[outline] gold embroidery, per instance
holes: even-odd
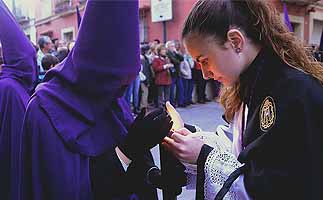
[[[274,101],[272,97],[268,96],[269,97],[266,97],[262,104],[260,111],[260,126],[261,130],[266,132],[274,125],[276,117],[276,110]]]

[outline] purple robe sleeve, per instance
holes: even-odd
[[[17,163],[19,156],[20,137],[23,119],[25,111],[25,102],[28,100],[21,97],[28,96],[24,90],[15,80],[9,79],[2,79],[0,82],[0,164],[0,199],[15,199],[13,195],[15,195],[16,191],[17,171]],[[25,92],[25,95],[22,93]]]
[[[22,200],[59,200],[87,200],[91,199],[89,169],[89,159],[78,154],[72,152],[68,150],[55,130],[42,109],[39,105],[38,100],[36,96],[30,103],[27,109],[25,119],[24,118],[23,131],[22,160],[21,164],[22,174],[21,187],[22,185]]]
[[[78,153],[73,153],[64,143],[49,120],[39,103],[37,96],[31,100],[26,112],[22,131],[23,137],[21,170],[22,170],[21,188],[22,200],[77,200],[104,199],[118,199],[127,200],[135,197],[141,199],[154,199],[155,194],[153,189],[140,187],[143,183],[143,180],[132,180],[138,176],[128,176],[125,172],[114,150],[109,151],[99,156],[93,157],[84,156]],[[148,194],[149,198],[145,198]]]

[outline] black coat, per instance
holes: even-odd
[[[242,91],[243,100],[247,103],[249,108],[246,128],[243,137],[243,143],[244,149],[239,156],[239,161],[246,163],[247,169],[245,175],[245,186],[249,195],[255,199],[323,199],[323,193],[321,189],[323,181],[323,158],[321,154],[323,147],[322,132],[323,134],[323,88],[319,81],[307,74],[289,66],[283,62],[275,54],[261,52],[249,68],[241,77]]]
[[[167,56],[170,60],[173,65],[174,63],[174,67],[176,71],[175,70],[172,74],[171,73],[172,77],[177,77],[179,76],[180,68],[179,70],[180,64],[184,59],[184,58],[180,53],[169,51],[167,51]]]
[[[275,54],[262,51],[248,68],[241,76],[241,97],[243,101],[248,107],[248,111],[247,124],[243,136],[243,145],[244,149],[239,155],[238,160],[246,165],[244,173],[244,182],[246,190],[252,199],[323,199],[323,192],[322,188],[323,182],[323,142],[322,138],[323,128],[323,88],[319,81],[315,79],[311,76],[287,65]],[[211,151],[210,147],[203,147],[199,159],[201,161],[206,160],[206,155]],[[199,178],[200,186],[204,183]],[[198,163],[201,171],[201,163]]]

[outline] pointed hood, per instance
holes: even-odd
[[[115,94],[121,85],[126,85],[130,84],[138,74],[140,70],[139,39],[139,27],[138,22],[139,18],[138,9],[138,1],[134,0],[128,1],[113,1],[89,0],[87,4],[76,41],[74,47],[66,60],[57,67],[50,71],[45,81],[49,79],[53,76],[58,76],[77,90],[81,91],[83,95],[100,97],[105,98],[109,98]]]
[[[127,133],[127,128],[133,120],[129,106],[125,102],[122,96],[126,87],[133,81],[140,71],[139,38],[139,15],[138,0],[124,1],[114,1],[88,0],[85,9],[77,39],[74,47],[64,62],[49,71],[44,78],[45,82],[38,87],[35,94],[40,98],[40,103],[49,117],[58,133],[64,141],[73,151],[87,155],[94,156],[106,151],[122,140]]]
[[[2,45],[2,49],[4,65],[2,67],[2,71],[0,75],[0,79],[9,77],[17,80],[31,93],[35,83],[36,79],[36,52],[34,48],[29,40],[19,26],[16,21],[14,17],[10,12],[3,0],[0,0],[0,40]]]

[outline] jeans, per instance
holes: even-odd
[[[182,82],[183,80],[184,94],[184,104],[188,105],[189,104],[192,102],[192,96],[194,84],[194,81],[191,79],[183,79]]]
[[[133,103],[133,107],[135,108],[139,108],[139,93],[140,85],[140,81],[139,74],[134,81],[129,85],[126,91],[124,96],[126,101],[127,101],[130,106],[131,106],[131,102]],[[131,96],[132,98],[133,101],[131,101]]]
[[[165,102],[170,100],[170,87],[172,86],[168,85],[159,85],[157,86],[158,88],[158,107],[161,108]]]
[[[178,80],[176,92],[177,92],[178,102],[178,106],[185,106],[185,87],[184,85],[185,79],[181,77],[179,77]]]

